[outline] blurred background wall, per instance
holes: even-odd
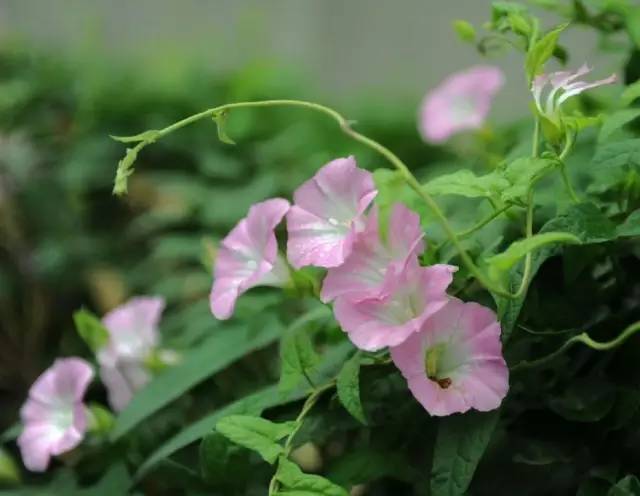
[[[197,64],[219,74],[251,64],[268,62],[291,68],[306,76],[313,94],[331,103],[346,106],[353,100],[386,93],[408,105],[415,105],[427,89],[438,83],[444,75],[478,62],[478,55],[472,47],[458,41],[451,27],[451,19],[466,19],[478,26],[490,17],[490,0],[214,0],[111,0],[107,1],[65,0],[1,0],[0,5],[0,37],[20,38],[45,49],[103,58],[105,65],[112,60],[173,65]],[[506,70],[510,83],[497,104],[497,114],[505,116],[516,115],[523,110],[513,101],[523,101],[526,96],[518,57],[513,54],[497,61]],[[594,59],[595,39],[589,34],[574,30],[564,40],[575,54],[572,66],[587,60],[598,63],[598,73],[605,74],[615,66],[615,61]]]

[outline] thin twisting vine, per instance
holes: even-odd
[[[388,148],[374,140],[354,130],[351,126],[350,121],[333,109],[316,103],[298,100],[266,100],[251,102],[239,102],[227,104],[209,109],[181,120],[163,129],[148,132],[148,138],[141,138],[140,142],[131,151],[134,155],[132,160],[123,159],[119,164],[114,187],[114,193],[120,195],[126,193],[126,182],[128,177],[132,172],[133,163],[138,152],[148,144],[152,143],[177,130],[205,118],[215,118],[233,109],[285,106],[306,108],[320,112],[330,117],[337,122],[343,132],[349,137],[375,151],[387,159],[398,172],[409,187],[414,190],[433,213],[445,232],[449,240],[455,247],[462,261],[471,274],[487,289],[500,296],[508,298],[518,298],[524,290],[527,282],[524,278],[521,289],[515,293],[510,293],[489,279],[478,267],[462,244],[460,239],[433,198],[422,186],[404,162]]]

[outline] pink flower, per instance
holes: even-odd
[[[137,297],[116,308],[104,316],[103,322],[109,334],[109,340],[106,346],[98,351],[97,358],[100,365],[100,377],[108,392],[109,403],[115,411],[120,411],[128,404],[135,392],[148,383],[151,377],[145,366],[145,361],[158,345],[159,341],[158,325],[166,303],[162,297]]]
[[[392,359],[407,380],[409,388],[414,396],[432,416],[441,416],[472,409],[487,411],[498,407],[508,391],[508,369],[501,353],[500,326],[493,311],[476,303],[465,303],[452,297],[445,307],[423,323],[419,332],[411,335],[404,343],[391,349]]]
[[[29,470],[39,472],[45,471],[48,466],[51,456],[56,456],[74,449],[84,438],[87,420],[83,399],[86,391],[93,377],[93,370],[87,362],[79,358],[59,359],[36,380],[30,389],[28,398],[20,412],[24,428],[17,441],[25,465]]]
[[[378,227],[378,212],[375,205],[368,217],[364,231],[358,236],[353,245],[351,253],[342,265],[329,269],[322,288],[321,299],[325,303],[337,297],[348,295],[351,300],[356,300],[383,296],[385,281],[397,277],[404,268],[408,260],[424,250],[423,233],[421,229],[419,216],[399,203],[394,205],[389,221],[389,231],[386,240],[381,240]]]
[[[249,289],[259,285],[281,286],[287,283],[289,277],[287,265],[278,255],[278,247],[274,231],[289,209],[289,202],[280,198],[274,198],[252,205],[247,216],[241,220],[223,240],[217,255],[214,271],[214,281],[210,297],[211,311],[217,319],[227,319],[232,315],[237,298]]]
[[[346,296],[337,298],[334,305],[334,313],[337,320],[350,339],[358,348],[369,351],[375,351],[387,346],[397,346],[420,329],[425,320],[442,308],[449,301],[445,291],[452,281],[456,267],[442,264],[425,267],[420,267],[416,259],[410,259],[405,268],[397,277],[388,280],[383,291],[385,296],[356,301]]]
[[[494,96],[502,87],[504,83],[504,75],[498,67],[490,66],[475,66],[469,69],[452,74],[437,87],[426,95],[420,107],[419,126],[420,133],[425,141],[435,143],[440,143],[445,141],[451,136],[461,131],[480,128],[488,116]]]
[[[364,227],[364,213],[377,194],[371,173],[357,167],[353,156],[332,160],[320,169],[315,176],[298,188],[294,194],[294,204],[287,215],[288,240],[287,251],[289,261],[293,267],[298,268],[308,265],[323,267],[335,267],[341,265],[351,252],[353,244],[358,234]]]
[[[592,69],[584,63],[576,72],[562,71],[537,76],[534,80],[531,88],[538,111],[548,119],[555,123],[559,121],[559,110],[561,105],[569,98],[579,94],[586,90],[603,85],[614,83],[617,79],[615,73],[604,79],[589,83],[579,80],[579,78],[589,73]],[[549,89],[543,102],[543,92],[548,85]]]

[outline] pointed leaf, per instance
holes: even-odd
[[[260,454],[263,459],[269,463],[273,464],[283,452],[283,446],[277,442],[291,434],[296,426],[296,422],[291,422],[275,423],[260,417],[241,415],[232,415],[222,418],[216,425],[216,430],[221,434],[235,443]]]
[[[613,133],[620,129],[640,116],[640,108],[628,108],[613,113],[605,118],[602,127],[598,136],[598,141],[603,142],[607,141]]]
[[[283,337],[281,341],[280,354],[281,363],[280,386],[281,391],[291,391],[310,375],[315,367],[319,362],[319,357],[313,348],[310,331],[303,325],[308,321],[308,317],[304,316],[305,320],[294,323],[289,330]],[[326,315],[326,309],[322,308],[322,315]]]
[[[555,50],[560,33],[569,25],[566,23],[557,27],[546,34],[534,44],[527,54],[525,65],[526,73],[529,81],[533,81],[534,77],[543,72],[545,63],[551,58]]]
[[[235,141],[230,138],[226,132],[225,125],[226,127],[226,121],[228,116],[228,112],[222,112],[213,115],[213,118],[216,123],[217,127],[218,137],[221,142],[232,145],[236,145]]]
[[[85,309],[80,309],[73,314],[73,318],[77,332],[87,345],[91,351],[95,353],[108,344],[109,338],[109,333],[102,323],[100,319],[91,312]]]
[[[365,425],[367,424],[366,417],[362,405],[360,395],[360,385],[359,381],[360,363],[360,352],[353,355],[343,366],[337,378],[337,390],[340,401],[347,411],[357,420]]]
[[[348,496],[349,493],[343,488],[320,476],[307,474],[303,473],[298,466],[284,457],[281,457],[276,475],[276,479],[282,484],[283,488],[274,494],[281,496]]]
[[[489,443],[499,417],[499,410],[489,412],[471,412],[453,415],[440,419],[434,452],[433,466],[431,480],[431,496],[460,496],[464,495],[471,481],[476,468]]]

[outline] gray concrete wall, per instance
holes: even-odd
[[[478,62],[478,55],[470,46],[458,41],[451,28],[451,20],[461,17],[479,25],[489,17],[490,0],[122,0],[0,0],[0,36],[18,36],[49,49],[81,53],[89,51],[107,61],[114,57],[131,60],[139,58],[195,62],[221,73],[258,60],[274,60],[284,62],[308,74],[321,97],[343,104],[360,95],[382,94],[417,102],[425,91],[448,73]],[[526,107],[527,97],[519,57],[512,55],[496,60],[507,72],[510,82],[498,104],[498,113],[504,115],[521,114]],[[601,56],[594,59],[595,38],[592,33],[573,31],[565,40],[574,53],[573,66],[586,60],[598,62],[598,75],[609,74],[617,62]]]

